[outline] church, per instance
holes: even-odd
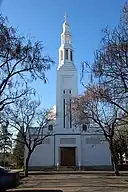
[[[29,161],[29,169],[40,169],[44,167],[76,167],[83,168],[81,167],[96,169],[101,169],[107,168],[111,166],[111,156],[109,150],[108,143],[106,142],[102,133],[97,133],[92,129],[86,129],[82,127],[77,128],[73,126],[72,119],[72,111],[70,110],[67,111],[67,101],[70,109],[71,109],[70,104],[71,106],[71,97],[78,97],[78,85],[77,70],[75,66],[74,57],[74,52],[72,44],[72,36],[70,30],[69,24],[65,16],[65,20],[63,24],[63,30],[61,34],[61,45],[59,49],[59,62],[57,70],[56,85],[56,106],[54,106],[52,111],[53,115],[53,118],[48,128],[54,130],[53,135],[48,137],[44,139],[43,143],[36,148],[33,153]]]

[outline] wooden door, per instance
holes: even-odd
[[[75,166],[75,147],[61,147],[60,150],[60,156],[61,162],[61,166]]]

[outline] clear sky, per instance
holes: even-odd
[[[7,16],[10,24],[14,27],[18,28],[19,33],[23,35],[29,34],[36,40],[42,41],[45,47],[45,53],[51,56],[56,63],[56,64],[48,74],[48,78],[49,82],[45,85],[40,81],[34,83],[36,90],[41,98],[43,107],[49,108],[56,103],[56,71],[58,60],[58,51],[60,44],[60,35],[62,31],[62,24],[64,20],[64,15],[66,11],[68,16],[68,20],[70,25],[73,38],[73,45],[75,53],[75,64],[78,70],[78,74],[80,71],[80,67],[81,61],[87,60],[92,63],[93,59],[93,54],[95,50],[99,45],[101,37],[101,29],[107,26],[111,28],[117,25],[119,21],[120,14],[121,8],[127,0],[3,0],[0,9],[4,16]],[[79,89],[79,93],[83,92],[83,88],[78,81]]]

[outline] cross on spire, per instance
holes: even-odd
[[[67,18],[68,18],[66,11],[64,17],[65,22],[67,22]]]

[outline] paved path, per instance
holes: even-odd
[[[55,174],[49,174],[47,175],[31,175],[27,178],[25,178],[22,180],[22,184],[18,187],[21,188],[48,188],[61,189],[65,192],[111,192],[128,192],[128,176],[119,176],[119,177],[107,175],[108,174]]]

